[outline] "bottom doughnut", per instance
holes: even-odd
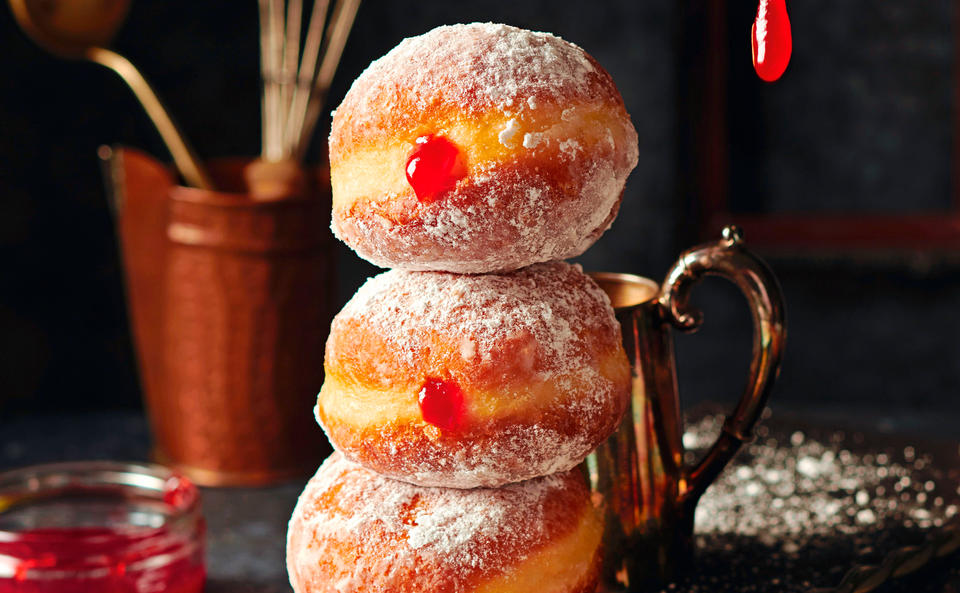
[[[420,487],[378,476],[336,453],[325,461],[300,497],[289,524],[287,543],[287,565],[291,585],[296,593],[584,593],[595,593],[600,571],[602,526],[596,514],[581,472],[576,470],[493,489],[455,489]]]

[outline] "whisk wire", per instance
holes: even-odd
[[[302,161],[326,98],[358,10],[360,0],[337,0],[331,11],[329,0],[313,0],[301,53],[301,40],[304,12],[303,0],[259,0],[261,67],[263,83],[262,104],[262,159],[271,162],[287,160]]]
[[[361,0],[338,0],[328,27],[323,52],[323,59],[311,90],[310,99],[304,112],[299,131],[292,153],[295,158],[302,159],[326,99],[334,75],[338,66]]]
[[[279,114],[281,142],[284,147],[290,142],[286,132],[286,124],[291,107],[294,89],[296,84],[300,47],[301,28],[303,0],[290,0],[287,7],[286,22],[286,32],[284,40],[284,51],[282,67],[282,73]]]

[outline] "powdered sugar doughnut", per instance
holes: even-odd
[[[408,38],[360,75],[334,114],[329,144],[333,198],[332,228],[336,235],[373,264],[393,268],[478,273],[516,269],[530,264],[580,255],[609,227],[618,209],[625,181],[638,159],[637,135],[610,75],[582,49],[555,36],[496,24],[442,26],[418,37]]]
[[[463,489],[423,488],[381,477],[335,454],[324,463],[303,492],[290,520],[287,542],[287,564],[290,581],[295,593],[471,593],[475,592],[526,593],[545,590],[554,593],[593,593],[597,588],[602,527],[594,511],[581,472],[574,471],[496,489]]]
[[[615,429],[626,406],[630,382],[630,370],[611,305],[603,291],[575,265],[556,261],[498,275],[461,275],[437,272],[390,271],[368,280],[333,321],[326,348],[325,377],[315,413],[335,447],[351,459],[383,475],[421,485],[466,488],[500,485],[567,470],[578,464]]]

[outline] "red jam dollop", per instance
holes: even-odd
[[[416,147],[411,151],[406,164],[406,177],[420,202],[433,202],[444,192],[454,188],[458,180],[465,176],[466,170],[460,151],[452,142],[441,136],[430,134],[416,138]]]
[[[420,390],[418,400],[422,416],[425,421],[444,430],[451,430],[456,428],[460,425],[464,415],[464,395],[462,390],[455,382],[433,378],[428,378]]]
[[[751,31],[751,40],[753,64],[757,75],[766,82],[772,82],[780,78],[786,69],[792,53],[792,36],[790,24],[784,0],[760,0],[755,21]]]

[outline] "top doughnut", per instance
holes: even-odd
[[[555,36],[494,23],[442,26],[418,37],[406,39],[362,73],[335,112],[329,142],[333,204],[332,229],[336,235],[373,264],[392,268],[472,273],[507,271],[546,261],[578,256],[613,223],[626,179],[638,160],[637,135],[610,75],[582,49]]]

